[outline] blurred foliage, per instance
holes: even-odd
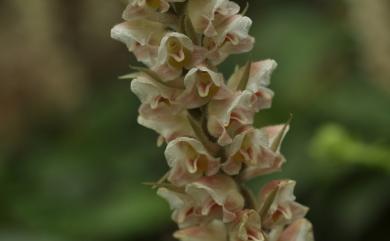
[[[354,138],[342,127],[336,124],[327,124],[322,127],[314,137],[310,152],[312,153],[313,158],[324,161],[334,161],[341,164],[357,164],[390,172],[390,148],[377,145],[364,143],[356,138]]]
[[[0,200],[0,241],[83,241],[172,240],[171,233],[176,227],[169,219],[169,208],[150,188],[140,183],[157,180],[167,170],[162,149],[155,147],[156,134],[136,124],[138,100],[129,92],[129,83],[116,77],[129,72],[128,64],[135,59],[126,52],[125,47],[109,38],[110,27],[119,22],[123,4],[119,1],[89,0],[37,0],[33,1],[11,0],[0,0],[0,51],[0,186],[2,193]],[[283,147],[287,160],[283,172],[253,180],[250,184],[257,192],[265,181],[276,178],[292,178],[298,180],[297,195],[299,201],[311,207],[309,217],[314,224],[317,241],[386,240],[389,227],[390,203],[389,149],[390,143],[390,96],[386,89],[390,79],[385,70],[379,77],[376,72],[366,68],[369,63],[377,63],[372,58],[386,59],[386,53],[375,50],[376,55],[367,55],[367,48],[378,44],[370,38],[363,38],[370,30],[370,25],[356,25],[357,13],[368,14],[377,27],[384,18],[375,18],[375,11],[350,12],[361,8],[360,1],[324,0],[262,0],[250,2],[249,16],[254,19],[252,33],[258,41],[252,54],[232,57],[220,68],[228,77],[235,65],[244,63],[249,59],[273,58],[280,64],[272,79],[272,87],[276,94],[273,108],[258,114],[255,125],[260,126],[285,122],[291,112],[295,116]],[[390,11],[381,9],[387,18]],[[367,0],[364,4],[380,1]],[[388,44],[383,38],[380,45]]]

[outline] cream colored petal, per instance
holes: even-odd
[[[205,67],[198,67],[196,68],[192,68],[186,75],[184,79],[185,91],[178,97],[178,101],[186,105],[188,109],[197,108],[206,104],[212,99],[222,99],[227,98],[232,94],[227,88],[224,83],[222,74],[214,72],[209,69]]]
[[[231,16],[239,13],[240,9],[240,6],[236,3],[232,1],[222,1],[222,2],[217,10],[218,14],[220,14],[226,16]]]
[[[198,226],[180,230],[174,233],[174,237],[182,241],[226,241],[227,239],[227,234],[225,224],[217,220],[214,220],[209,223]]]
[[[289,125],[286,126],[285,124],[281,125],[276,125],[265,127],[263,129],[267,134],[269,139],[270,147],[273,145],[275,146],[277,152],[281,151],[280,150],[281,145],[286,135],[289,130]]]
[[[239,173],[241,169],[241,164],[245,164],[250,167],[258,167],[260,168],[267,165],[261,163],[265,161],[264,160],[263,149],[268,146],[268,141],[267,137],[263,131],[257,129],[251,128],[239,134],[234,138],[232,143],[226,147],[227,161],[223,165],[223,170],[230,175],[235,175]]]
[[[193,61],[204,61],[198,58],[202,56],[193,56],[195,52],[195,48],[191,40],[187,36],[180,33],[174,32],[169,32],[163,37],[159,46],[157,60],[157,64],[153,68],[154,71],[159,74],[161,79],[165,81],[170,81],[180,77],[183,69],[193,64]],[[196,51],[200,51],[200,47],[196,47]]]
[[[111,37],[125,43],[130,51],[134,52],[138,60],[144,63],[149,66],[154,65],[157,59],[157,49],[161,39],[165,33],[165,25],[159,23],[141,19],[135,19],[116,25],[111,31]]]
[[[255,92],[261,87],[265,87],[269,85],[270,83],[271,76],[273,72],[276,68],[277,67],[277,63],[273,60],[262,60],[264,61],[260,61],[252,63],[250,73],[250,77],[246,88]]]
[[[217,30],[218,34],[210,39],[207,40],[211,45],[210,51],[208,55],[208,59],[215,65],[219,64],[226,59],[229,55],[234,54],[242,53],[250,51],[253,47],[255,41],[253,37],[249,36],[249,30],[251,26],[252,22],[248,17],[240,15],[234,15],[227,19],[219,26]]]
[[[230,230],[229,241],[264,241],[265,239],[264,235],[261,228],[261,223],[259,215],[256,210],[243,210],[238,217],[230,227],[229,230]]]
[[[185,66],[191,68],[195,66],[199,66],[204,65],[204,61],[206,58],[207,53],[207,49],[206,49],[203,47],[198,46],[194,46],[194,49],[192,53],[191,60],[188,66]]]
[[[194,134],[185,113],[171,114],[175,112],[175,107],[167,106],[162,106],[156,109],[152,109],[149,105],[142,104],[139,111],[138,123],[146,127],[154,130],[162,136],[166,142],[168,142],[179,137],[185,136],[192,137],[194,136]]]
[[[169,14],[165,14],[154,10],[154,9],[146,7],[143,2],[141,5],[129,3],[126,8],[122,14],[122,18],[127,21],[137,19],[144,19],[162,23],[168,25],[172,27],[176,27],[177,23],[177,18],[173,15]],[[165,4],[164,9],[166,6],[166,2]],[[169,9],[169,4],[168,7]]]
[[[220,0],[188,0],[188,4],[187,7],[189,11],[188,10],[188,15],[193,25],[196,32],[200,33],[204,33],[206,29],[210,28],[213,25],[211,24],[214,19],[216,10],[222,3],[224,1]],[[209,29],[208,32],[215,32],[213,30]]]
[[[252,20],[248,17],[240,15],[235,15],[233,16],[232,16],[223,24],[218,27],[218,34],[219,35],[214,38],[217,45],[220,46],[225,42],[230,42],[234,45],[238,45],[240,41],[249,37],[249,31],[252,24]]]
[[[186,194],[182,192],[176,191],[171,190],[167,188],[159,188],[157,192],[158,195],[167,201],[171,208],[173,212],[172,215],[172,219],[180,225],[181,225],[190,219],[190,212],[193,207],[194,204],[192,199]]]
[[[261,210],[263,210],[263,224],[266,228],[271,228],[278,225],[283,225],[290,224],[296,220],[302,218],[307,214],[308,208],[299,204],[295,201],[295,197],[293,193],[295,185],[295,181],[289,180],[276,180],[271,182],[264,186],[261,192],[259,198],[261,205]],[[264,210],[265,206],[269,210]]]
[[[174,210],[183,208],[187,206],[192,206],[192,201],[188,196],[187,194],[173,191],[167,188],[160,188],[157,190],[157,194],[161,197],[167,200],[168,204],[169,204],[171,209]]]
[[[270,84],[270,80],[272,72],[276,69],[277,63],[273,60],[265,60],[256,62],[250,64],[249,77],[247,81],[246,89],[251,91],[255,93],[260,90],[264,89]],[[246,69],[246,65],[240,68],[237,68],[231,76],[228,81],[228,87],[233,90],[236,90],[243,78]]]
[[[138,61],[143,63],[147,66],[151,66],[155,65],[157,58],[157,47],[152,45],[147,45],[143,46],[139,45],[136,45],[136,46],[132,52]]]
[[[270,151],[269,149],[263,148],[262,151],[262,157],[261,162],[257,163],[257,165],[248,166],[242,171],[241,176],[243,180],[249,180],[256,177],[276,172],[280,170],[282,166],[286,161],[283,155]]]
[[[219,144],[224,146],[230,144],[235,135],[232,135],[228,130],[234,121],[237,126],[234,128],[238,130],[246,125],[252,125],[255,112],[253,109],[252,98],[252,93],[248,91],[244,91],[242,92],[238,92],[229,98],[221,100],[213,100],[209,103],[208,108],[209,117],[208,122],[208,129],[211,135],[217,138]]]
[[[180,78],[180,77],[182,73],[183,72],[181,68],[179,69],[177,68],[173,68],[167,64],[161,64],[163,65],[158,64],[154,66],[150,69],[153,71],[158,75],[163,82],[171,84],[174,81]]]
[[[176,89],[165,86],[152,79],[152,78],[145,75],[139,75],[138,77],[132,80],[131,85],[131,89],[133,93],[135,93],[140,100],[144,104],[149,104],[152,109],[155,109],[161,105],[171,105],[176,97],[180,92]]]
[[[177,46],[180,48],[185,48],[191,52],[192,53],[194,49],[194,46],[191,40],[185,35],[180,33],[174,32],[169,32],[162,38],[158,52],[158,60],[159,64],[163,64],[167,62],[168,60],[169,55],[168,48],[168,43],[169,39],[173,38],[177,40],[180,44],[182,46]]]
[[[281,235],[278,240],[279,241],[314,241],[314,238],[312,225],[308,220],[304,219],[298,219],[293,223],[289,226],[286,229]]]
[[[205,34],[207,36],[214,36],[218,34],[216,27],[228,17],[234,15],[238,13],[240,8],[239,5],[231,1],[225,0],[188,0],[189,17],[193,25],[196,32]]]
[[[128,24],[128,23],[125,22],[114,26],[111,30],[111,38],[118,40],[126,44],[129,50],[132,51],[135,47],[135,45],[137,42],[134,37],[132,33],[131,28]],[[144,44],[146,44],[146,42],[144,39]]]
[[[253,37],[249,36],[249,37],[242,39],[241,39],[236,43],[238,44],[232,44],[232,42],[226,42],[221,46],[219,48],[213,49],[209,52],[207,57],[212,65],[219,65],[231,55],[234,54],[246,53],[252,50],[255,42],[255,40]]]
[[[212,217],[217,217],[213,213],[214,210],[210,210],[209,216],[201,216],[196,212],[197,204],[195,199],[186,193],[181,188],[173,187],[172,189],[163,187],[158,189],[158,195],[165,199],[171,207],[172,211],[172,220],[176,222],[180,228],[194,227],[193,226],[206,223],[213,219]]]
[[[280,226],[276,226],[271,229],[267,236],[267,241],[278,241],[278,240],[280,236],[284,230],[284,226],[278,225]]]
[[[216,204],[222,208],[222,216],[224,222],[231,222],[236,218],[236,214],[244,207],[244,200],[236,184],[233,179],[228,176],[222,175],[215,175],[217,176],[204,177],[193,183],[189,184],[186,188],[186,192],[191,196],[198,200],[199,203],[203,203],[207,199],[205,194],[208,194]]]
[[[143,8],[155,11],[158,10],[158,12],[165,13],[169,10],[170,6],[169,3],[180,2],[184,2],[187,0],[154,0],[150,1],[144,0],[129,0],[129,5],[133,7],[136,7]]]
[[[154,44],[159,46],[160,41],[164,35],[166,30],[164,25],[158,22],[155,22],[142,19],[135,19],[117,25],[112,29],[111,34],[112,38],[116,39],[127,44],[131,38],[131,40],[136,42],[141,45]]]
[[[208,175],[208,176],[216,174],[218,172],[220,164],[219,158],[215,158],[209,154],[203,146],[197,139],[185,137],[180,137],[170,142],[169,142],[165,151],[165,156],[167,160],[168,164],[172,169],[168,178],[169,181],[176,185],[181,186],[185,185],[191,182],[196,180],[200,177],[204,175]]]

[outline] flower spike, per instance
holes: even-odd
[[[179,229],[173,236],[182,241],[314,241],[312,226],[304,217],[309,209],[295,201],[294,190],[295,180],[274,180],[265,185],[257,196],[246,186],[245,181],[279,171],[285,162],[285,158],[280,152],[282,142],[288,130],[292,117],[285,124],[258,128],[253,127],[255,113],[271,107],[274,92],[269,88],[272,73],[278,65],[274,60],[250,61],[235,70],[227,80],[218,70],[218,65],[231,55],[248,52],[253,48],[255,40],[249,33],[253,22],[246,14],[249,4],[241,11],[239,4],[229,0],[128,0],[128,4],[122,16],[125,21],[113,27],[111,37],[122,42],[145,67],[130,67],[136,72],[120,77],[126,79],[131,79],[131,90],[140,100],[138,123],[157,132],[159,136],[157,142],[159,146],[166,145],[164,154],[167,162],[168,170],[156,183],[144,183],[157,190],[157,194],[167,201],[172,211],[172,220],[177,223]]]

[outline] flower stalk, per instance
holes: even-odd
[[[177,239],[185,241],[313,241],[312,226],[304,217],[308,209],[296,202],[293,192],[296,183],[291,180],[276,180],[265,185],[257,197],[244,183],[253,178],[279,171],[286,158],[280,153],[281,143],[288,129],[289,123],[259,128],[253,127],[254,117],[257,112],[271,107],[273,93],[268,87],[271,75],[277,64],[272,60],[249,62],[241,67],[237,67],[227,82],[222,74],[218,72],[218,65],[231,55],[249,52],[255,43],[254,38],[248,34],[253,21],[245,15],[248,5],[242,12],[239,5],[230,0],[130,0],[123,14],[124,22],[115,26],[110,33],[112,37],[126,44],[128,48],[145,67],[131,67],[136,72],[122,77],[131,79],[131,89],[140,99],[138,123],[157,132],[159,145],[166,144],[165,157],[170,170],[158,182],[150,184],[157,189],[157,194],[167,200],[172,210],[172,219],[178,224],[179,230],[173,234]]]

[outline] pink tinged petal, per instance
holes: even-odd
[[[281,235],[278,240],[279,241],[314,241],[314,238],[312,225],[308,220],[304,219],[298,219],[293,223],[289,226],[286,229]]]
[[[280,225],[278,226],[273,227],[267,235],[267,241],[278,241],[278,240],[280,236],[283,232],[285,228],[285,226]]]
[[[124,11],[122,15],[122,18],[127,21],[135,19],[144,19],[162,23],[172,26],[174,26],[177,20],[175,16],[173,15],[167,14],[163,14],[149,7],[145,6],[145,1],[139,1],[139,3],[135,3],[138,1],[132,2],[134,3],[129,3]],[[166,7],[166,4],[164,4],[164,7]],[[169,9],[169,4],[168,7]]]
[[[201,65],[204,61],[206,57],[207,51],[205,48],[198,46],[194,46],[194,49],[192,53],[191,60],[189,66],[196,66]]]
[[[163,82],[171,84],[173,82],[180,77],[182,73],[182,69],[174,68],[173,68],[167,64],[163,64],[161,65],[156,65],[151,68],[151,70],[155,72],[160,78]]]
[[[167,87],[146,75],[139,74],[136,78],[132,80],[131,85],[131,89],[133,93],[135,93],[140,100],[144,104],[149,104],[152,109],[156,109],[161,105],[171,105],[178,94],[178,90],[176,89]]]
[[[273,71],[277,68],[277,63],[273,60],[262,60],[264,61],[260,61],[252,63],[250,73],[250,77],[248,82],[247,89],[251,90],[255,92],[261,87],[265,87],[269,85],[270,83],[271,75]]]
[[[172,189],[163,187],[159,188],[157,194],[166,200],[170,206],[173,211],[172,214],[172,220],[176,222],[180,226],[178,227],[184,228],[208,222],[210,218],[216,216],[213,207],[210,208],[209,213],[210,216],[201,216],[201,215],[196,208],[198,206],[195,199],[186,193],[180,188],[172,186]]]
[[[295,197],[293,193],[295,185],[295,181],[289,180],[277,180],[269,183],[264,187],[260,193],[261,209],[264,213],[263,214],[263,225],[268,228],[272,228],[276,225],[284,225],[292,223],[296,220],[304,217],[308,211],[308,208],[299,204],[300,203],[295,202]],[[269,209],[265,211],[265,207]]]
[[[133,7],[146,8],[154,11],[157,10],[162,13],[166,13],[169,9],[170,7],[169,3],[172,2],[183,2],[186,0],[129,0],[129,5]]]
[[[264,241],[265,239],[264,235],[261,228],[261,223],[259,215],[256,210],[244,210],[240,212],[238,217],[233,223],[230,227],[230,233],[229,237],[230,237],[229,241]]]
[[[240,6],[236,3],[232,1],[222,1],[222,2],[218,9],[217,10],[218,14],[226,16],[232,16],[238,14],[240,10]]]
[[[162,39],[158,50],[157,65],[153,67],[154,71],[160,75],[162,79],[166,81],[170,81],[179,77],[182,73],[182,69],[192,65],[196,61],[200,62],[203,61],[204,57],[201,60],[199,55],[194,57],[195,49],[198,55],[202,48],[194,46],[191,40],[185,35],[180,33],[174,32],[168,32]]]
[[[254,43],[255,41],[253,37],[248,36],[247,38],[243,39],[241,39],[235,46],[232,42],[228,41],[218,48],[211,50],[208,54],[208,58],[213,65],[218,65],[228,58],[230,55],[234,54],[238,54],[248,52],[253,49]]]
[[[221,4],[222,0],[188,0],[188,4],[187,6],[189,10],[188,15],[193,25],[196,32],[198,33],[202,33],[206,32],[209,36],[216,33],[212,24],[215,14],[216,10]]]
[[[224,222],[230,222],[235,219],[237,212],[241,210],[244,206],[244,200],[240,193],[238,188],[234,180],[227,176],[221,175],[215,175],[217,176],[204,177],[197,181],[186,186],[186,192],[190,194],[193,198],[198,198],[199,203],[204,203],[207,197],[211,197],[216,204],[222,208],[222,218]]]
[[[208,129],[211,135],[217,138],[219,144],[224,146],[230,144],[235,135],[244,130],[246,125],[252,125],[255,112],[252,105],[251,100],[252,93],[248,91],[238,92],[234,95],[229,98],[221,100],[213,100],[209,103],[208,108],[209,117],[208,122]]]
[[[282,166],[286,161],[283,155],[271,152],[270,150],[266,149],[262,149],[262,162],[259,162],[258,165],[248,166],[242,171],[241,176],[243,180],[249,180],[256,177],[276,172],[280,170]]]
[[[288,131],[288,125],[274,125],[276,126],[263,127],[260,131],[266,135],[268,140],[267,144],[262,147],[260,156],[262,161],[257,163],[259,165],[249,166],[243,171],[241,175],[244,180],[248,180],[255,177],[262,175],[268,174],[277,171],[279,171],[281,167],[286,161],[283,155],[280,154],[280,147],[284,137]]]
[[[214,36],[218,34],[216,27],[228,17],[234,15],[238,13],[240,8],[239,5],[231,1],[225,0],[188,0],[189,17],[193,25],[196,32],[205,34],[207,36]]]
[[[128,21],[117,25],[112,29],[111,34],[112,38],[116,39],[123,42],[127,44],[129,40],[136,42],[143,46],[147,44],[152,44],[158,46],[162,37],[165,33],[165,27],[163,24],[142,19],[143,20],[136,19],[134,20]]]
[[[198,67],[196,68],[192,68],[187,74],[184,79],[185,91],[178,97],[178,101],[185,104],[189,109],[196,108],[204,105],[212,99],[222,99],[227,98],[232,94],[225,86],[222,74],[216,73],[205,67]]]
[[[238,15],[234,15],[222,24],[217,28],[218,34],[211,40],[207,40],[215,43],[210,46],[216,46],[216,48],[210,49],[210,53],[208,57],[213,64],[219,64],[224,60],[231,54],[235,54],[242,53],[250,51],[253,47],[254,41],[253,37],[249,36],[249,30],[252,24],[252,20],[246,16]]]
[[[180,230],[174,233],[174,237],[182,241],[226,241],[227,239],[227,233],[226,229],[225,224],[217,220],[214,220],[209,223],[198,226]]]
[[[268,140],[266,135],[260,130],[251,128],[236,136],[231,144],[226,147],[226,152],[228,159],[223,165],[223,170],[230,175],[235,175],[239,173],[241,169],[242,164],[245,164],[249,167],[255,166],[260,168],[269,165],[264,163],[263,149],[268,145]]]
[[[155,64],[157,53],[157,48],[156,46],[148,45],[143,46],[139,45],[137,45],[132,52],[138,61],[143,63],[148,66],[151,66]]]
[[[279,125],[269,126],[262,129],[267,133],[269,139],[270,145],[270,147],[274,148],[277,152],[279,152],[283,140],[289,130],[289,125],[283,124],[285,125]]]
[[[246,83],[245,90],[252,93],[251,104],[256,112],[262,109],[270,107],[273,95],[272,91],[266,88],[269,85],[272,71],[276,68],[277,65],[275,61],[271,60],[267,60],[263,61],[260,61],[250,64],[249,69],[249,76],[247,76],[248,64],[240,68],[236,67],[236,69],[229,79],[228,84],[229,89],[233,90],[237,90],[242,87],[241,85],[244,80]]]
[[[235,175],[239,174],[240,169],[241,171],[242,165],[243,165],[241,160],[237,160],[237,159],[230,158],[227,162],[225,162],[223,166],[223,170],[226,174],[231,175]]]
[[[173,211],[172,215],[172,219],[179,224],[183,223],[188,219],[191,214],[191,210],[193,210],[193,201],[188,195],[183,192],[174,191],[167,188],[159,188],[157,192],[158,195],[167,201]]]
[[[166,32],[165,27],[163,24],[142,19],[135,19],[116,25],[111,31],[111,37],[122,42],[126,44],[129,50],[130,51],[134,52],[138,60],[150,66],[154,64],[156,60],[157,56],[157,49],[161,39]]]
[[[115,39],[124,43],[125,43],[130,51],[134,50],[135,46],[135,45],[137,42],[134,37],[131,31],[131,27],[125,22],[114,26],[111,31],[111,38]],[[143,41],[144,45],[146,44],[146,41]]]
[[[153,109],[148,105],[142,104],[139,109],[139,113],[138,122],[139,124],[156,131],[158,133],[163,137],[166,142],[173,140],[181,136],[193,137],[194,134],[190,125],[187,118],[186,114],[183,112],[175,114],[176,108],[175,106],[168,106],[164,105],[157,109]]]
[[[230,107],[234,101],[234,97],[223,100],[215,100],[211,101],[208,105],[208,112],[209,116],[207,124],[208,130],[211,135],[218,139],[218,143],[221,144],[222,142],[226,145],[231,143],[232,139],[227,132],[226,128],[227,128],[230,122],[230,118],[231,112],[229,113]]]
[[[159,46],[158,55],[159,63],[162,64],[167,63],[170,56],[174,57],[177,61],[177,62],[181,62],[182,61],[186,58],[191,58],[191,56],[185,56],[185,54],[189,54],[193,52],[194,48],[194,46],[191,40],[185,35],[180,33],[174,32],[169,32],[161,39],[160,48]],[[189,51],[189,53],[182,52],[184,48],[185,49]]]
[[[172,169],[168,178],[169,181],[179,186],[182,186],[196,180],[200,177],[204,175],[208,175],[208,176],[216,174],[219,170],[220,162],[219,158],[215,158],[211,156],[199,141],[193,138],[184,137],[180,137],[168,143],[165,153],[168,164]]]

